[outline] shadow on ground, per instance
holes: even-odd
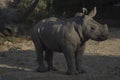
[[[55,66],[60,70],[55,72],[51,72],[39,73],[34,71],[37,65],[36,62],[36,58],[35,51],[27,50],[29,51],[25,51],[7,52],[0,52],[0,80],[120,80],[120,56],[107,56],[95,55],[91,54],[87,55],[85,54],[83,57],[83,65],[82,65],[87,72],[88,73],[71,76],[65,75],[66,67],[66,63],[64,57],[62,53],[56,53],[54,57],[54,62]]]

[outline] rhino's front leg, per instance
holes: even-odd
[[[76,69],[75,60],[75,56],[74,49],[72,45],[67,45],[67,46],[64,51],[64,53],[67,64],[68,69],[67,72],[68,75],[72,75],[76,74]]]
[[[85,48],[85,43],[81,48],[80,45],[77,49],[76,53],[75,54],[76,66],[76,68],[78,72],[78,74],[81,73],[85,73],[85,71],[82,67],[81,65],[82,63],[82,59]]]

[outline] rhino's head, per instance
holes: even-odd
[[[87,37],[87,38],[98,41],[103,41],[107,39],[108,37],[108,28],[106,24],[104,25],[101,24],[94,20],[93,18],[96,14],[96,7],[94,7],[94,8],[88,15],[84,15],[83,22],[83,24],[84,32]]]

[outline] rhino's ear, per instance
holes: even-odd
[[[86,9],[88,8],[82,8],[82,12],[74,14],[76,15],[74,16],[83,16],[87,15],[88,10]]]
[[[88,16],[93,17],[95,16],[97,12],[96,7],[94,7],[94,8],[88,15]]]
[[[88,8],[82,8],[83,15],[87,15],[88,10],[86,9]]]

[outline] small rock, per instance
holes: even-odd
[[[5,41],[4,44],[4,45],[8,45],[9,46],[13,45],[13,43],[9,41]]]
[[[16,53],[21,51],[21,48],[17,47],[12,47],[8,49],[8,52],[11,53]]]

